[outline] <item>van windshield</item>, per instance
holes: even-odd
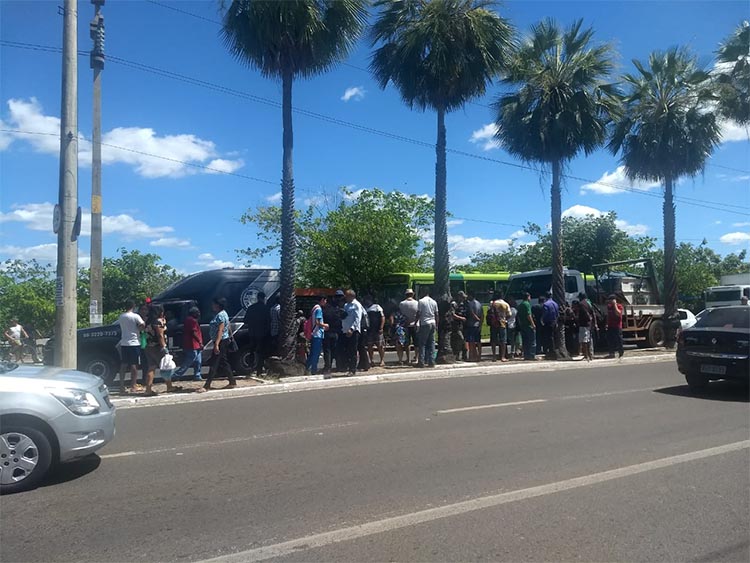
[[[726,289],[724,290],[715,290],[706,292],[706,302],[714,302],[735,301],[739,302],[741,298],[741,289]]]

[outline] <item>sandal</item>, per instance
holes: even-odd
[[[204,387],[200,387],[194,391],[197,393],[204,393],[210,390]]]
[[[145,392],[143,396],[148,397],[155,397],[159,395],[160,394],[153,390]]]

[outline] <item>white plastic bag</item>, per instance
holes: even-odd
[[[162,371],[171,371],[176,369],[176,365],[171,354],[166,354],[161,360],[159,369]]]

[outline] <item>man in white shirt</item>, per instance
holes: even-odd
[[[342,320],[342,332],[344,343],[344,351],[345,365],[347,369],[347,375],[352,376],[356,375],[357,363],[357,355],[361,333],[361,324],[362,316],[366,314],[363,307],[356,298],[356,293],[351,289],[346,291],[345,296],[346,303],[343,308],[347,316]]]
[[[29,338],[29,337],[22,325],[19,324],[17,319],[11,319],[10,326],[4,334],[6,339],[10,344],[13,353],[16,357],[18,363],[23,363],[24,359],[24,349],[23,340]]]
[[[137,389],[137,372],[141,354],[140,331],[145,327],[145,323],[141,316],[134,312],[135,306],[135,302],[131,299],[126,302],[126,311],[119,316],[118,323],[121,329],[120,350],[121,359],[120,378],[120,392],[124,393],[124,382],[126,369],[130,369],[131,379],[130,391],[134,393]]]
[[[420,291],[421,298],[418,303],[419,338],[418,367],[423,367],[426,365],[430,367],[435,367],[435,333],[438,322],[438,306],[435,300],[430,297],[429,292],[429,288],[425,286]]]
[[[399,310],[405,320],[405,337],[404,348],[407,353],[406,361],[409,363],[409,347],[413,345],[414,351],[414,358],[413,362],[417,361],[419,355],[418,332],[418,302],[414,298],[414,292],[411,288],[407,288],[405,292],[405,299],[399,303]]]

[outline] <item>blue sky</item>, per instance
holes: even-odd
[[[119,247],[159,253],[166,262],[185,272],[237,264],[236,249],[254,245],[257,233],[237,220],[248,207],[274,200],[281,171],[281,111],[272,104],[281,100],[280,84],[266,79],[231,58],[219,36],[217,2],[161,0],[157,2],[110,0],[104,7],[107,55],[204,81],[210,89],[108,60],[103,75],[103,123],[104,139],[103,158],[104,254],[113,256]],[[23,134],[59,132],[61,54],[1,45],[0,52],[0,161],[0,259],[16,258],[55,262],[55,238],[51,230],[52,205],[57,201],[58,147],[55,136]],[[448,154],[448,206],[454,217],[448,232],[453,261],[460,264],[476,251],[501,251],[528,220],[545,226],[549,221],[549,177],[498,162],[518,163],[491,142],[491,103],[502,89],[494,84],[486,96],[447,117],[448,147],[492,160]],[[749,15],[747,1],[616,2],[509,1],[498,8],[521,32],[543,17],[552,17],[566,25],[579,16],[596,29],[596,39],[613,43],[619,51],[621,71],[631,71],[631,58],[645,59],[650,51],[679,44],[689,46],[709,68],[718,43]],[[434,192],[434,149],[295,114],[295,179],[300,203],[333,193],[341,186],[395,190],[418,195]],[[698,243],[703,237],[721,254],[750,247],[750,144],[745,130],[725,123],[725,139],[700,177],[683,181],[678,188],[677,239]],[[436,115],[408,110],[393,87],[380,90],[367,71],[370,47],[363,41],[348,61],[323,76],[295,83],[294,106],[329,117],[434,144]],[[616,159],[604,150],[570,162],[567,178],[562,208],[569,214],[615,210],[627,231],[662,238],[660,187],[636,185],[651,195],[622,192],[600,183],[626,185]],[[4,41],[60,47],[63,26],[57,1],[4,1],[0,3],[0,35]],[[91,72],[86,55],[79,58],[79,129],[82,136],[79,164],[79,203],[86,210],[90,205]],[[94,13],[92,4],[79,1],[79,50],[89,51],[88,23]],[[79,263],[87,264],[89,237],[80,238]],[[262,263],[276,266],[279,258],[271,256]],[[251,100],[250,96],[271,100],[271,104]],[[237,96],[216,90],[231,88]]]

